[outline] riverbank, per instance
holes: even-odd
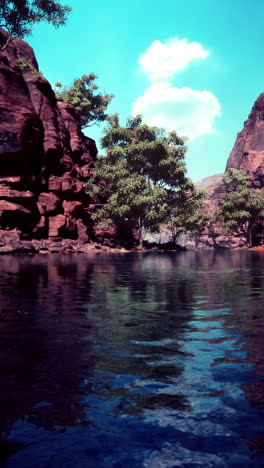
[[[38,253],[42,254],[57,253],[61,253],[65,254],[72,253],[109,252],[157,251],[177,251],[186,250],[185,248],[169,242],[161,244],[151,243],[147,243],[143,248],[139,248],[136,246],[131,246],[130,248],[126,248],[120,245],[115,245],[111,243],[106,243],[102,244],[95,242],[85,243],[81,243],[77,240],[65,239],[57,241],[53,241],[48,239],[36,240],[25,240],[23,241],[19,240],[7,242],[0,242],[0,254],[28,254],[30,255]]]
[[[38,253],[42,254],[57,253],[74,253],[81,252],[86,253],[93,251],[127,251],[121,247],[115,248],[96,243],[80,243],[76,241],[69,239],[64,240],[60,241],[52,241],[47,239],[47,240],[14,241],[0,245],[0,254],[33,254]]]
[[[82,243],[77,240],[68,239],[56,240],[45,239],[39,240],[35,239],[29,240],[0,240],[0,255],[13,254],[28,254],[30,255],[38,253],[42,254],[57,253],[70,254],[68,253],[113,252],[129,252],[168,251],[201,250],[199,249],[189,249],[170,242],[163,243],[145,242],[143,248],[140,248],[134,245],[127,247],[111,242],[100,243],[96,242]],[[230,250],[245,250],[264,251],[264,246],[259,246],[248,249],[244,246],[243,248],[229,249]],[[202,250],[217,250],[219,249],[204,249]]]

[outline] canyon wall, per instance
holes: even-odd
[[[92,235],[91,216],[95,205],[85,191],[84,180],[93,176],[93,167],[97,152],[95,142],[82,133],[77,113],[71,105],[56,101],[54,93],[49,83],[39,72],[38,65],[32,48],[25,42],[19,39],[13,39],[5,50],[0,53],[0,242],[24,239],[49,239],[54,240],[66,238],[87,242]]]
[[[246,172],[247,179],[252,190],[264,188],[264,92],[257,99],[253,106],[248,118],[244,124],[244,128],[238,134],[233,148],[227,161],[226,170],[230,168],[235,168]],[[197,236],[189,242],[190,247],[195,247],[199,249],[222,248],[242,248],[246,246],[245,240],[238,235],[224,235],[221,223],[212,221],[202,234]],[[205,189],[207,193],[205,201],[205,211],[213,216],[220,199],[224,198],[225,192],[221,175],[217,175],[208,178],[196,184],[198,188]],[[262,242],[264,242],[264,227],[262,224]]]

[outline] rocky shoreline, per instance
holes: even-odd
[[[9,242],[6,242],[0,239],[0,255],[5,255],[9,254],[18,255],[48,254],[57,253],[65,254],[82,253],[97,253],[114,252],[118,253],[139,252],[157,252],[161,251],[165,252],[172,251],[186,251],[191,250],[200,251],[200,249],[189,249],[169,242],[161,244],[155,243],[146,243],[143,248],[140,248],[135,245],[129,247],[125,247],[121,245],[116,245],[110,242],[102,243],[95,242],[83,243],[77,240],[64,239],[55,241],[49,239],[35,240],[13,240]],[[245,246],[241,247],[236,247],[232,250],[264,250],[264,247],[257,247],[249,249]],[[218,250],[230,250],[227,248],[217,249]],[[213,249],[204,249],[208,251]]]
[[[108,239],[101,242],[94,241],[84,242],[77,240],[59,238],[55,239],[34,239],[20,240],[18,234],[16,238],[13,231],[9,231],[4,232],[0,230],[0,254],[28,254],[30,255],[38,253],[42,254],[57,253],[74,253],[109,252],[158,251],[181,251],[188,250],[186,248],[171,242],[158,243],[156,242],[145,242],[143,248],[139,248],[135,242],[131,242],[126,244],[119,243],[115,240]]]
[[[81,243],[77,241],[74,241],[67,239],[55,242],[47,239],[46,240],[14,241],[7,243],[0,243],[0,255],[7,254],[28,254],[30,255],[39,253],[40,254],[61,253],[65,254],[72,253],[78,253],[101,252],[99,251],[108,252],[122,252],[129,251],[121,247],[112,247],[96,243]]]

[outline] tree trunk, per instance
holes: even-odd
[[[249,247],[252,247],[252,231],[251,226],[248,230],[248,241]]]
[[[144,234],[143,235],[144,231],[144,227],[143,227],[141,222],[141,218],[139,218],[138,221],[137,225],[137,229],[139,237],[139,243],[138,247],[141,249],[143,248]]]
[[[139,248],[142,249],[143,247],[143,241],[144,241],[143,237],[141,233],[139,233]]]
[[[2,52],[6,49],[9,44],[14,38],[9,36],[6,41],[4,45],[0,48],[1,53]]]

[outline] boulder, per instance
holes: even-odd
[[[65,227],[66,223],[66,218],[64,215],[60,214],[54,217],[50,217],[48,221],[49,225],[49,237],[56,237],[60,236],[60,232],[59,232],[62,227]]]
[[[55,212],[59,210],[62,204],[61,200],[58,196],[51,192],[49,193],[44,192],[40,194],[38,198],[38,203],[42,209],[41,210],[42,214],[50,214]]]

